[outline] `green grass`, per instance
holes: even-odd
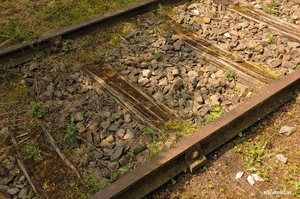
[[[13,44],[26,42],[45,34],[52,32],[66,26],[74,24],[96,17],[125,6],[132,3],[140,1],[141,0],[116,0],[112,1],[108,0],[68,0],[46,1],[42,0],[36,1],[23,0],[17,3],[13,1],[5,1],[0,4],[0,47],[7,46]]]

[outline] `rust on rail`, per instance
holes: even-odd
[[[234,109],[220,118],[207,125],[187,138],[181,141],[168,150],[160,154],[151,160],[146,164],[129,173],[101,191],[92,196],[90,199],[102,198],[103,199],[128,199],[141,198],[162,185],[180,173],[185,169],[189,167],[186,160],[187,154],[189,154],[197,152],[203,156],[205,156],[231,139],[239,133],[255,123],[291,99],[300,88],[300,69],[290,75],[283,78],[264,88],[260,93],[256,93],[252,98],[242,103]]]

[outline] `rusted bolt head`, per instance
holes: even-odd
[[[198,151],[194,151],[192,155],[192,158],[195,159],[199,157],[199,152]]]

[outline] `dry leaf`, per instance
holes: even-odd
[[[234,179],[238,179],[242,177],[244,173],[242,170],[240,173],[239,171],[236,175],[236,178]]]
[[[255,183],[255,182],[252,176],[250,174],[247,178],[248,182],[253,186]]]

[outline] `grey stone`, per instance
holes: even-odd
[[[55,90],[54,92],[54,96],[60,99],[62,98],[62,92],[59,90]]]
[[[300,44],[297,42],[288,42],[287,44],[289,47],[296,48],[300,47]]]
[[[135,153],[133,154],[137,154],[142,151],[146,148],[146,146],[144,142],[140,141],[141,142],[136,143],[132,148],[131,150]]]
[[[7,169],[9,170],[13,170],[15,167],[16,166],[14,162],[9,161],[6,166]]]
[[[0,190],[2,190],[7,191],[9,188],[9,186],[5,185],[0,185]]]
[[[102,140],[100,144],[100,148],[101,147],[105,149],[112,149],[114,147],[114,143],[110,143],[106,140]],[[109,154],[110,155],[113,153]],[[107,155],[106,153],[105,155]]]
[[[210,96],[209,100],[210,98],[210,102],[211,106],[219,106],[220,104],[220,100],[219,102],[220,98],[218,95],[214,95]]]
[[[103,157],[103,153],[102,152],[97,150],[93,150],[91,153],[92,157],[96,158],[94,159],[99,159]]]
[[[198,72],[196,71],[190,71],[188,72],[189,80],[191,83],[194,83],[196,77],[198,77]]]
[[[195,92],[194,95],[194,99],[197,104],[202,104],[203,102],[204,101],[202,96],[201,93]]]
[[[131,115],[129,114],[125,114],[124,117],[124,122],[126,123],[130,123],[132,119]]]
[[[24,182],[26,180],[25,176],[22,175],[19,179],[19,182]]]
[[[23,198],[27,195],[28,191],[28,189],[26,188],[22,188],[24,189],[21,189],[18,195],[18,198]]]
[[[110,135],[104,139],[110,143],[110,144],[114,142],[115,140],[113,135]]]
[[[283,67],[293,69],[294,65],[295,64],[289,61],[283,61],[281,65]]]
[[[165,86],[169,84],[168,83],[167,78],[162,78],[164,79],[159,80],[159,84],[157,85],[161,86]]]
[[[163,93],[159,91],[153,94],[153,98],[160,102],[162,102],[164,97]]]
[[[181,50],[181,49],[184,44],[184,42],[180,40],[177,40],[173,45],[175,51],[177,51]]]
[[[101,117],[107,118],[110,117],[111,113],[110,111],[100,111],[99,113]]]
[[[248,88],[249,87],[245,85],[238,82],[236,84],[236,88],[239,92],[239,95],[242,96]]]
[[[108,120],[109,121],[105,121],[100,124],[101,127],[105,130],[109,129],[108,128],[111,124],[112,123]]]
[[[74,121],[79,122],[83,120],[84,119],[83,112],[76,112],[74,115]]]
[[[108,131],[115,132],[118,130],[119,126],[119,124],[115,123],[114,123],[110,125],[108,129]]]
[[[49,84],[51,85],[47,86],[47,90],[43,93],[48,97],[49,97],[53,96],[54,92],[54,89],[53,84]]]
[[[53,81],[53,77],[49,75],[45,75],[42,79],[43,80],[46,82],[52,82]]]
[[[81,133],[85,131],[86,129],[85,125],[81,122],[77,122],[79,123],[76,123],[76,127],[78,128],[78,132]]]
[[[238,24],[237,23],[237,27],[239,27],[243,28],[243,29],[248,27],[250,25],[248,21],[243,21],[245,22],[242,22]]]
[[[103,154],[106,156],[110,156],[114,153],[114,149],[106,147],[102,147],[105,148],[103,150]]]
[[[296,129],[295,127],[286,126],[282,126],[279,131],[280,134],[284,134],[288,136],[290,136],[294,131],[295,133]]]
[[[39,63],[37,62],[31,62],[30,67],[29,65],[29,70],[31,71],[35,71],[34,70],[38,69],[39,65]]]
[[[110,171],[114,172],[115,170],[116,172],[119,167],[119,163],[117,162],[114,162],[110,163],[107,167]]]
[[[116,134],[119,138],[123,138],[125,134],[125,130],[123,129],[118,129],[116,133]]]
[[[131,131],[133,130],[127,129],[126,133],[123,137],[124,140],[131,139],[135,137],[133,132]]]
[[[211,22],[211,18],[209,17],[203,17],[203,19],[202,19],[205,24],[209,24]]]
[[[144,77],[142,77],[138,79],[138,83],[142,86],[145,86],[148,82],[149,84],[149,79]]]
[[[3,127],[5,128],[2,128],[0,132],[1,138],[3,138],[5,140],[10,136],[9,132],[8,127]]]
[[[120,167],[124,166],[128,164],[130,159],[126,156],[121,156],[118,162],[119,162]]]
[[[145,69],[147,70],[143,70],[142,73],[143,77],[148,78],[151,76],[151,70],[149,69]]]
[[[82,87],[78,90],[79,95],[80,94],[82,94],[87,92],[88,90],[89,92],[89,88],[84,86]]]
[[[118,160],[122,154],[123,152],[124,147],[124,143],[120,141],[118,142],[117,142],[115,147],[114,148],[114,152],[110,157],[110,161],[111,161],[113,162]]]
[[[172,88],[172,89],[177,90],[183,85],[183,80],[180,78],[176,78],[173,83]]]
[[[282,59],[275,59],[270,65],[271,68],[275,68],[279,67],[282,63]]]
[[[80,76],[81,75],[77,72],[73,74],[68,77],[73,80],[78,81],[78,80]]]
[[[8,193],[11,195],[17,195],[15,194],[19,193],[20,190],[17,188],[11,188],[7,190],[7,194]]]
[[[124,114],[120,111],[118,111],[114,113],[113,112],[112,117],[116,120],[120,119],[123,115]]]
[[[243,44],[239,44],[238,46],[233,49],[237,51],[242,51],[246,49],[246,46]]]
[[[173,74],[169,72],[168,71],[167,76],[168,81],[172,81],[174,78]]]

